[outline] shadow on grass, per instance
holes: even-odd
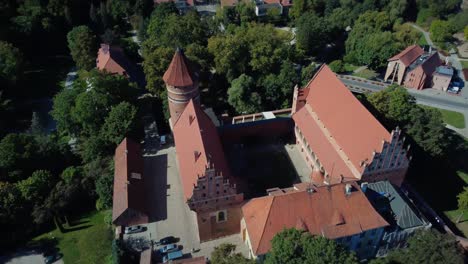
[[[86,229],[92,226],[93,225],[86,225],[82,226],[75,227],[69,228],[65,228],[64,226],[63,230],[63,233],[67,233],[80,230]]]

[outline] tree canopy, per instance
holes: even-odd
[[[296,229],[286,229],[275,235],[271,242],[272,247],[264,262],[267,264],[282,264],[305,263],[322,263],[351,264],[358,263],[356,256],[332,240],[319,236],[313,236],[309,233],[300,231]]]
[[[75,27],[69,32],[67,36],[68,44],[72,57],[76,64],[78,68],[86,70],[90,70],[96,66],[96,60],[97,48],[95,37],[92,31],[86,26],[82,25],[82,26]]]
[[[4,41],[0,41],[0,78],[9,81],[16,81],[21,72],[23,64],[23,56],[19,49],[15,47],[10,43]]]
[[[243,256],[239,253],[235,253],[236,246],[232,244],[224,243],[221,244],[215,247],[214,251],[211,253],[211,257],[210,262],[214,264],[251,264],[255,263],[255,260],[248,259]]]

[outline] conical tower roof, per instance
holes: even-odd
[[[180,87],[192,86],[193,84],[192,74],[191,73],[188,66],[187,60],[181,49],[177,48],[177,49],[169,66],[163,77],[164,82],[168,85]]]

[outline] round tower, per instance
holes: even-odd
[[[190,70],[187,60],[181,49],[177,48],[172,60],[167,70],[163,76],[163,79],[166,85],[170,115],[171,116],[170,120],[173,125],[176,122],[190,100],[193,99],[195,103],[199,103],[200,100],[198,84],[198,80]]]

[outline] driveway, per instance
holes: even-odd
[[[45,260],[44,256],[40,253],[34,250],[28,250],[24,249],[16,252],[12,255],[5,257],[0,257],[0,263],[13,264],[44,264]],[[60,259],[53,263],[56,264],[62,264],[64,263],[62,259]]]

